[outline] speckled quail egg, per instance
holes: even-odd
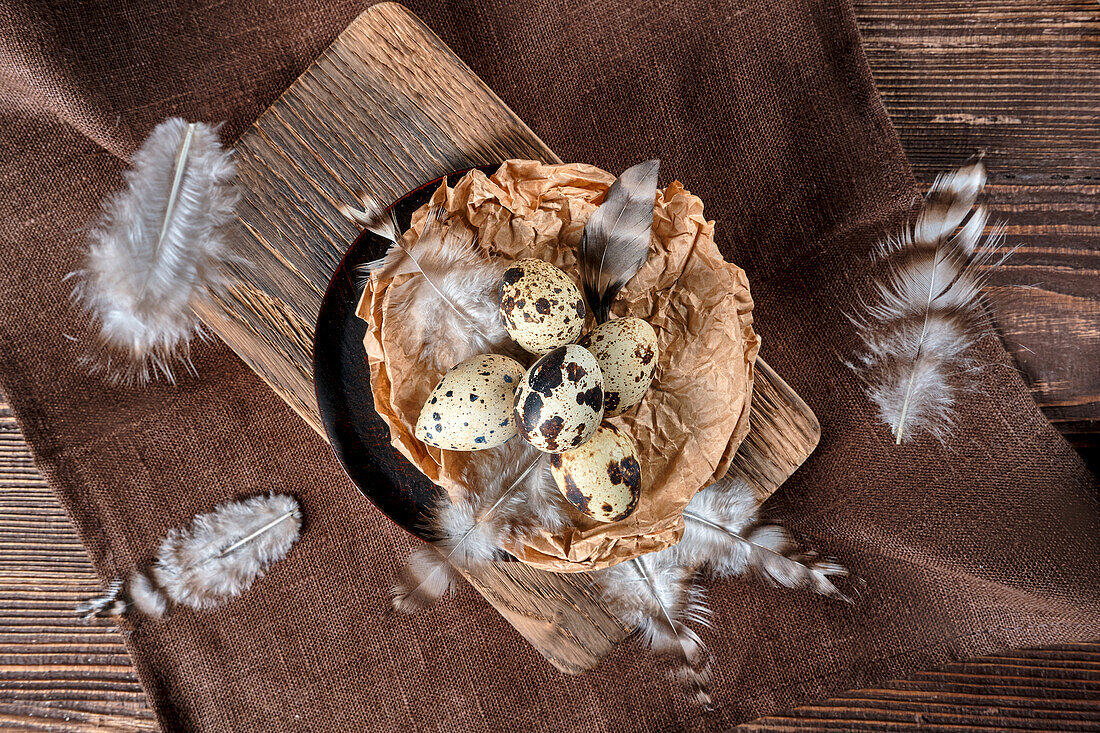
[[[571,344],[553,350],[534,363],[523,377],[515,397],[515,420],[520,434],[535,447],[545,452],[560,453],[583,445],[596,431],[602,419],[603,411],[602,375],[595,357],[584,348]]]
[[[603,423],[589,441],[580,447],[550,458],[552,473],[560,491],[571,504],[584,514],[598,521],[607,523],[622,520],[631,514],[637,505],[641,489],[640,467],[632,438],[609,423]]]
[[[637,404],[643,399],[651,383],[658,360],[658,346],[656,333],[650,324],[640,319],[631,317],[608,321],[600,325],[580,339],[578,344],[592,352],[599,363],[604,380],[604,408],[606,417],[619,415]]]
[[[519,362],[507,356],[489,354],[472,357],[458,364],[445,374],[433,391],[421,411],[415,430],[416,437],[424,443],[442,449],[460,451],[477,451],[499,446],[517,434],[517,428],[513,416],[515,390],[524,377],[524,368]]]
[[[585,304],[579,288],[565,272],[543,260],[527,258],[514,261],[503,274],[499,287],[499,309],[504,326],[513,340],[526,350],[535,354],[545,354],[560,346],[574,342],[581,333],[585,317]]]

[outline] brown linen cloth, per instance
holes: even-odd
[[[467,730],[568,731],[718,730],[754,716],[950,660],[1011,646],[1100,637],[1099,524],[1092,476],[1037,410],[994,339],[983,340],[980,353],[990,364],[982,389],[968,396],[952,443],[895,446],[840,360],[857,345],[844,314],[865,287],[869,244],[903,216],[914,196],[914,182],[868,73],[849,4],[831,0],[619,0],[574,4],[496,0],[410,4],[560,156],[616,171],[645,158],[661,157],[664,181],[683,180],[718,221],[718,242],[749,273],[766,357],[803,395],[821,419],[824,434],[817,453],[768,505],[769,512],[848,564],[869,584],[853,608],[746,580],[713,585],[714,627],[701,632],[716,658],[714,713],[700,712],[665,675],[666,666],[627,642],[594,671],[576,678],[558,674],[470,589],[414,618],[388,615],[388,590],[413,541],[353,490],[325,444],[220,343],[197,348],[198,377],[141,389],[112,388],[77,366],[82,317],[68,302],[63,276],[78,266],[84,230],[103,198],[120,186],[124,161],[154,124],[170,114],[227,123],[227,136],[239,134],[366,5],[337,1],[9,3],[0,8],[0,238],[0,378],[47,478],[65,503],[104,579],[149,560],[162,533],[226,498],[277,489],[298,494],[307,513],[303,539],[286,560],[242,597],[215,612],[174,611],[165,621],[138,620],[127,640],[142,682],[165,729],[227,731]]]

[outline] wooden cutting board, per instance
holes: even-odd
[[[360,231],[336,211],[339,204],[353,203],[358,189],[385,203],[451,172],[518,158],[562,162],[422,21],[397,4],[383,3],[364,11],[235,144],[242,194],[230,248],[251,265],[233,269],[237,282],[226,297],[201,310],[200,318],[313,427],[324,437],[313,384],[313,336],[323,297],[335,270]],[[629,632],[601,603],[584,575],[558,575],[515,563],[503,563],[463,575],[554,667],[573,674],[592,667]],[[810,455],[821,435],[817,420],[803,401],[762,360],[758,361],[750,431],[730,470],[747,481],[763,501]]]

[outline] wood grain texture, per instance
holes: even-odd
[[[100,593],[98,579],[72,525],[57,500],[34,467],[30,451],[20,435],[8,406],[0,399],[0,730],[73,731],[151,731],[158,730],[118,631],[109,624],[82,625],[74,611],[77,602]]]
[[[923,0],[903,3],[896,0],[855,0],[855,8],[872,73],[920,184],[928,186],[936,174],[954,166],[980,150],[985,152],[991,180],[984,196],[994,218],[1007,220],[1009,243],[1020,246],[1015,256],[991,277],[995,324],[1046,415],[1096,470],[1100,470],[1100,62],[1100,6],[1092,0]]]
[[[873,73],[921,184],[980,149],[986,149],[993,178],[987,194],[995,212],[1010,220],[1013,239],[1032,248],[1026,268],[1004,270],[1015,279],[996,283],[1012,292],[994,308],[998,323],[1044,410],[1080,449],[1098,454],[1097,366],[1100,356],[1096,276],[1100,254],[1096,136],[1100,111],[1100,22],[1095,2],[911,0],[855,0],[856,11]],[[105,621],[86,628],[69,611],[78,600],[97,591],[95,575],[65,515],[38,475],[8,413],[0,409],[0,729],[39,731],[113,731],[156,730],[119,636]],[[756,721],[742,728],[757,733],[788,731],[911,731],[1100,730],[1094,713],[1100,696],[1100,642],[1002,654],[923,673]],[[1017,285],[1042,285],[1022,291]]]
[[[561,162],[421,21],[400,6],[382,3],[362,13],[237,142],[238,177],[242,191],[237,226],[229,240],[234,255],[251,264],[233,267],[239,284],[201,313],[202,320],[324,437],[312,378],[314,333],[324,294],[341,260],[360,232],[337,211],[340,203],[355,204],[358,189],[387,204],[431,181],[457,170],[519,158]],[[592,667],[628,634],[583,577],[543,573],[508,562],[489,571],[461,570],[463,576],[559,670],[576,674]],[[811,411],[771,369],[762,364],[758,378],[758,398],[751,403],[750,434],[733,464],[762,500],[776,490],[815,448],[821,431]]]
[[[340,204],[357,204],[356,190],[388,204],[424,184],[449,173],[516,157],[561,162],[427,27],[400,6],[381,3],[362,14],[235,144],[242,196],[235,230],[229,240],[234,253],[249,263],[232,269],[241,284],[200,314],[204,322],[312,426],[323,436],[312,380],[312,343],[321,301],[336,268],[360,231],[336,210]]]

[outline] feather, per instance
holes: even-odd
[[[708,625],[709,612],[701,589],[693,583],[693,571],[677,561],[677,556],[670,549],[641,556],[602,570],[588,573],[602,585],[604,599],[627,625],[635,629],[645,645],[655,652],[673,656],[681,660],[677,676],[703,706],[710,707],[712,702],[708,690],[711,673],[710,656],[706,646],[696,632],[685,624],[686,620]]]
[[[742,480],[728,476],[724,479],[697,493],[685,508],[685,529],[681,540],[672,550],[683,565],[693,568],[707,568],[717,575],[731,577],[741,574],[748,566],[751,548],[748,544],[735,540],[743,530],[756,522],[758,502],[752,489]]]
[[[160,618],[165,615],[168,605],[168,601],[162,589],[144,572],[135,571],[131,574],[128,586],[128,593],[131,605],[141,613],[154,618]]]
[[[168,601],[163,592],[149,577],[146,573],[136,570],[131,573],[128,583],[119,578],[112,581],[102,595],[87,600],[78,604],[77,611],[86,623],[96,618],[116,617],[123,616],[132,608],[150,617],[159,618],[166,613]]]
[[[650,160],[627,169],[610,187],[603,202],[587,221],[577,253],[586,300],[598,324],[609,320],[611,305],[618,293],[648,259],[659,168],[659,160]]]
[[[393,594],[395,608],[404,611],[415,611],[436,600],[448,586],[439,576],[451,572],[451,566],[466,567],[503,558],[502,544],[514,533],[508,517],[522,516],[525,488],[533,473],[537,477],[548,462],[545,454],[536,451],[530,462],[521,468],[518,474],[505,474],[479,492],[470,491],[465,499],[451,500],[444,496],[433,508],[428,519],[428,528],[434,538],[431,547],[442,559],[431,568],[419,558],[413,558],[424,571],[411,570],[395,587]],[[414,573],[417,577],[415,586],[408,580]],[[515,475],[505,487],[505,476]]]
[[[75,279],[74,296],[98,327],[97,340],[101,348],[82,361],[94,372],[105,372],[112,383],[145,383],[160,376],[174,382],[173,366],[178,363],[193,374],[189,354],[191,338],[203,335],[192,308],[223,289],[228,281],[222,266],[231,258],[223,240],[223,229],[232,219],[238,195],[232,183],[236,167],[229,153],[222,148],[215,127],[172,118],[158,125],[133,157],[131,169],[125,173],[127,188],[105,203],[101,220],[91,231],[83,268],[67,276]]]
[[[102,594],[82,601],[77,605],[76,610],[85,622],[89,622],[95,618],[115,616],[121,616],[129,606],[129,602],[124,594],[125,585],[122,578],[115,578],[107,587]]]
[[[445,560],[442,554],[432,546],[426,545],[415,549],[411,554],[404,569],[399,574],[399,578],[392,591],[393,606],[396,610],[406,613],[413,613],[433,603],[443,596],[452,592],[459,577],[453,566]]]
[[[833,561],[818,558],[815,553],[801,551],[786,529],[777,525],[763,525],[755,529],[742,541],[750,545],[749,564],[760,572],[768,579],[784,587],[794,589],[802,588],[849,603],[851,599],[834,586],[829,577],[844,577],[848,575],[847,568]]]
[[[685,532],[681,542],[671,550],[679,562],[688,567],[706,567],[716,575],[728,577],[739,575],[749,568],[757,569],[769,580],[788,588],[805,588],[823,595],[850,602],[848,598],[831,583],[829,576],[846,576],[848,570],[833,561],[818,560],[814,554],[801,552],[785,529],[776,525],[753,526],[756,522],[754,500],[750,504],[751,490],[740,491],[735,488],[744,482],[724,480],[727,484],[717,490],[709,488],[695,495],[684,511]]]
[[[499,317],[496,289],[506,267],[503,262],[486,257],[477,245],[475,236],[469,233],[462,224],[449,225],[441,209],[430,212],[424,229],[414,245],[407,247],[401,235],[390,239],[394,244],[383,258],[365,266],[365,271],[378,278],[390,278],[406,274],[419,275],[391,289],[391,316],[403,320],[403,331],[419,339],[421,358],[440,374],[471,356],[488,353],[518,355]]]
[[[548,461],[538,461],[538,467],[522,477],[515,500],[502,504],[498,511],[498,546],[506,549],[529,533],[544,529],[557,533],[569,521],[570,506],[557,487]],[[469,454],[461,479],[470,492],[489,497],[500,494],[502,484],[517,474],[517,470],[530,465],[544,454],[521,438],[517,437],[494,449]]]
[[[391,243],[396,243],[400,236],[400,231],[396,219],[396,215],[392,207],[388,208],[382,206],[364,191],[358,191],[356,195],[360,202],[362,209],[357,209],[345,204],[340,204],[337,210],[351,221]]]
[[[990,268],[1004,262],[1002,224],[981,240],[988,219],[985,209],[972,207],[985,182],[985,167],[978,161],[935,180],[914,223],[878,245],[877,257],[886,263],[887,274],[875,283],[875,299],[859,317],[852,317],[864,346],[848,365],[859,375],[883,422],[891,428],[897,444],[925,432],[945,441],[952,421],[960,377],[971,363],[965,354],[980,329],[980,292]]]
[[[163,617],[172,601],[198,609],[213,608],[243,592],[273,564],[284,557],[298,537],[301,523],[301,512],[297,501],[291,496],[271,494],[218,505],[213,512],[195,517],[189,527],[172,529],[161,542],[157,560],[151,572],[135,569],[125,583],[120,577],[111,582],[103,594],[78,604],[77,609],[86,622],[97,617],[121,616],[132,609],[154,618]]]
[[[242,593],[272,565],[286,555],[298,537],[301,524],[301,514],[298,503],[294,498],[286,495],[271,494],[218,505],[213,512],[195,517],[188,527],[172,529],[161,543],[152,576],[171,601],[198,609],[213,608]]]

